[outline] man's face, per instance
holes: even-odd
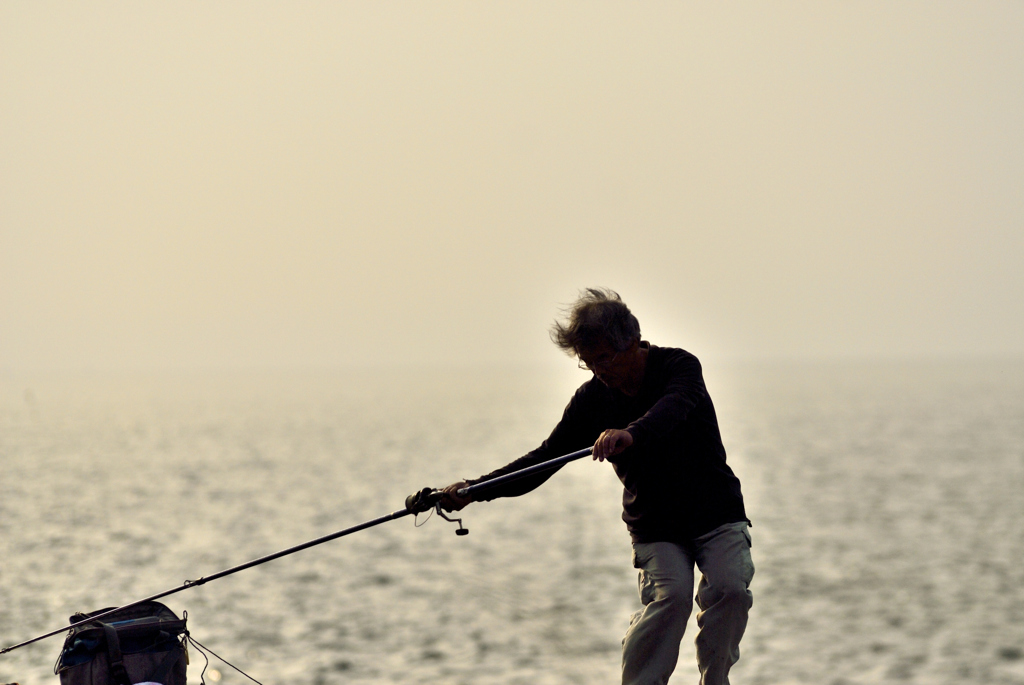
[[[592,371],[597,378],[608,387],[619,389],[629,380],[632,369],[631,347],[625,351],[619,352],[605,341],[593,346],[578,350],[578,354],[581,368]]]

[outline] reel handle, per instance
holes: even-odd
[[[439,501],[435,506],[436,511],[439,516],[446,521],[457,523],[458,527],[455,533],[459,536],[464,536],[469,534],[469,530],[463,527],[462,520],[461,518],[448,518],[443,511]]]

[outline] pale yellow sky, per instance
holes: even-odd
[[[605,285],[620,290],[651,340],[715,357],[786,357],[1024,355],[1024,2],[699,3],[399,2],[44,3],[0,2],[0,369],[321,366],[559,361],[546,326],[580,286]]]

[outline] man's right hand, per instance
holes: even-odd
[[[457,495],[457,491],[462,488],[468,487],[468,483],[464,481],[460,481],[452,484],[444,488],[442,492],[441,506],[447,511],[459,511],[473,501],[471,497],[461,497]]]
[[[594,446],[592,454],[594,460],[603,461],[622,452],[633,444],[633,435],[626,430],[608,429],[601,433]]]

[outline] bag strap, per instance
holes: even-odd
[[[99,623],[103,628],[106,640],[109,673],[112,685],[132,685],[129,677],[123,663],[123,658],[116,629],[112,625],[104,623]]]

